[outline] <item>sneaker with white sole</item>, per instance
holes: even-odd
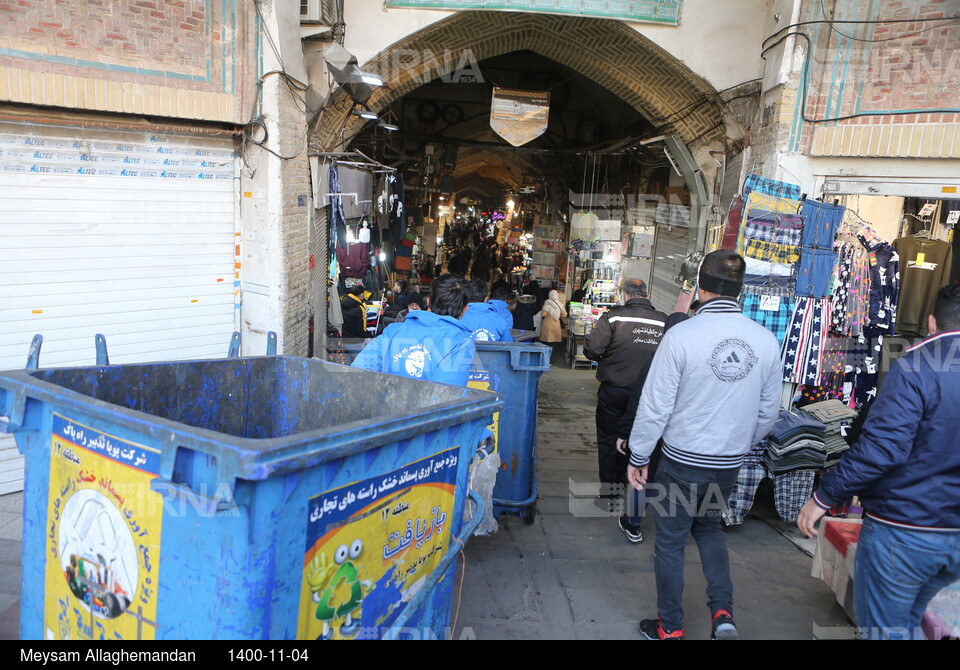
[[[618,524],[620,529],[626,536],[629,541],[634,544],[642,542],[643,538],[639,525],[634,525],[629,523],[629,517],[626,515],[622,515],[618,517]]]
[[[719,610],[713,614],[712,623],[712,631],[711,640],[739,640],[739,634],[731,614],[726,610]]]

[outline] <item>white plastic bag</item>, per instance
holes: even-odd
[[[487,508],[483,519],[475,530],[474,535],[483,536],[497,532],[499,527],[496,519],[493,515],[493,491],[496,481],[496,476],[502,463],[498,454],[488,454],[484,449],[479,449],[471,464],[471,471],[469,488],[480,494]],[[464,522],[467,522],[474,516],[476,505],[468,498],[465,508],[464,517]]]

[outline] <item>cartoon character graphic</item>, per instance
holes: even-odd
[[[323,632],[317,639],[330,639],[333,634],[333,622],[343,620],[339,632],[345,637],[351,637],[359,631],[360,609],[363,598],[374,589],[371,580],[359,580],[359,571],[354,563],[362,553],[363,546],[361,539],[356,539],[349,545],[340,545],[336,551],[331,564],[324,553],[319,553],[311,562],[308,569],[307,581],[312,593],[313,601],[317,603],[316,618],[323,623]]]

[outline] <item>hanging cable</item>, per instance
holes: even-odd
[[[904,115],[938,113],[954,114],[960,113],[960,109],[930,109],[919,111],[900,111],[864,112],[836,117],[817,119],[810,119],[806,114],[810,73],[810,64],[813,45],[811,38],[804,32],[796,31],[784,35],[778,40],[764,49],[761,53],[761,58],[766,60],[765,56],[770,51],[792,36],[802,37],[807,43],[803,69],[803,83],[801,89],[801,102],[800,109],[801,119],[805,122],[813,124],[846,120],[856,118],[880,116],[900,116]]]

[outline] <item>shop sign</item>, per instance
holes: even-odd
[[[420,9],[512,11],[580,16],[672,25],[678,25],[682,0],[386,0],[385,5],[389,8],[416,8]]]

